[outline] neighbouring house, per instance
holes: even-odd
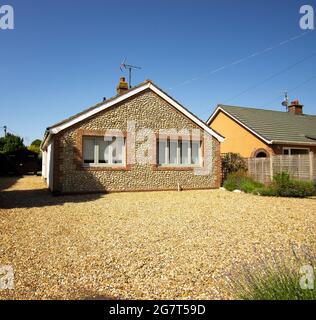
[[[129,89],[125,79],[121,77],[117,90],[117,95],[59,123],[47,128],[41,147],[43,154],[43,163],[42,174],[51,190],[56,193],[81,193],[92,192],[200,189],[219,188],[221,181],[220,142],[224,141],[223,137],[208,126],[149,80]]]
[[[221,153],[227,153],[231,152],[238,153],[245,158],[254,157],[268,157],[271,155],[289,155],[308,154],[310,151],[316,153],[316,116],[303,114],[303,107],[298,100],[294,100],[287,108],[287,112],[232,106],[224,105],[218,105],[208,120],[207,123],[211,128],[225,137],[225,141],[221,145]]]

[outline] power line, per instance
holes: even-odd
[[[211,75],[228,68],[239,64],[244,62],[248,60],[259,56],[268,52],[272,50],[280,47],[291,42],[301,38],[308,34],[312,32],[314,30],[311,30],[292,37],[286,40],[282,41],[277,44],[273,46],[268,47],[262,50],[251,54],[227,64],[210,71],[207,72],[202,75],[189,79],[172,87],[168,88],[171,90],[175,88],[190,84],[190,83],[198,80],[206,76]]]
[[[18,136],[20,135],[11,129],[7,127],[8,131],[9,131],[15,135]]]
[[[23,137],[17,133],[8,127],[8,126],[5,125],[1,127],[0,128],[4,129],[4,134],[6,137],[8,133],[11,133],[17,136]]]
[[[235,95],[230,98],[223,101],[223,105],[224,104],[235,99],[248,92],[254,89],[271,80],[288,71],[292,69],[296,66],[315,56],[316,54],[316,52],[315,52],[310,55],[287,67],[274,74],[259,82],[252,86],[251,86]]]
[[[316,75],[315,75],[311,77],[306,80],[305,80],[289,90],[286,91],[288,92],[292,92],[303,86],[308,83],[315,79],[316,79]],[[280,100],[281,95],[279,96],[278,97],[263,104],[260,108],[263,108],[277,101],[281,101]]]

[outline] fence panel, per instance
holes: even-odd
[[[268,158],[250,158],[246,159],[248,167],[248,172],[254,179],[263,183],[267,183],[271,181],[274,175],[283,171],[288,172],[293,179],[302,180],[312,180],[316,183],[316,156],[312,153],[308,155],[274,155]]]
[[[312,159],[313,166],[311,170],[312,174],[314,178],[314,181],[316,181],[316,154]]]
[[[247,162],[248,166],[248,173],[257,181],[259,181],[263,183],[266,183],[270,181],[270,161],[267,161],[267,158],[248,158]]]

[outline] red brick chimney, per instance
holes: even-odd
[[[303,114],[302,109],[303,109],[303,105],[300,104],[298,100],[293,100],[295,101],[292,101],[288,107],[288,112],[296,115],[301,115]]]
[[[119,95],[123,94],[128,91],[128,84],[129,83],[125,82],[125,77],[121,77],[120,80],[120,81],[117,87],[116,88],[117,94]]]

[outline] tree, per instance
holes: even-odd
[[[1,137],[0,140],[0,153],[8,153],[23,149],[25,149],[25,144],[24,146],[23,138],[16,136],[12,134],[8,133],[5,137]]]
[[[39,139],[37,139],[33,141],[28,148],[28,150],[35,152],[39,154],[40,154],[40,150],[41,140]]]
[[[28,150],[32,151],[38,154],[38,158],[41,159],[41,153],[40,146],[42,141],[39,139],[37,139],[33,141],[29,147],[28,145]]]

